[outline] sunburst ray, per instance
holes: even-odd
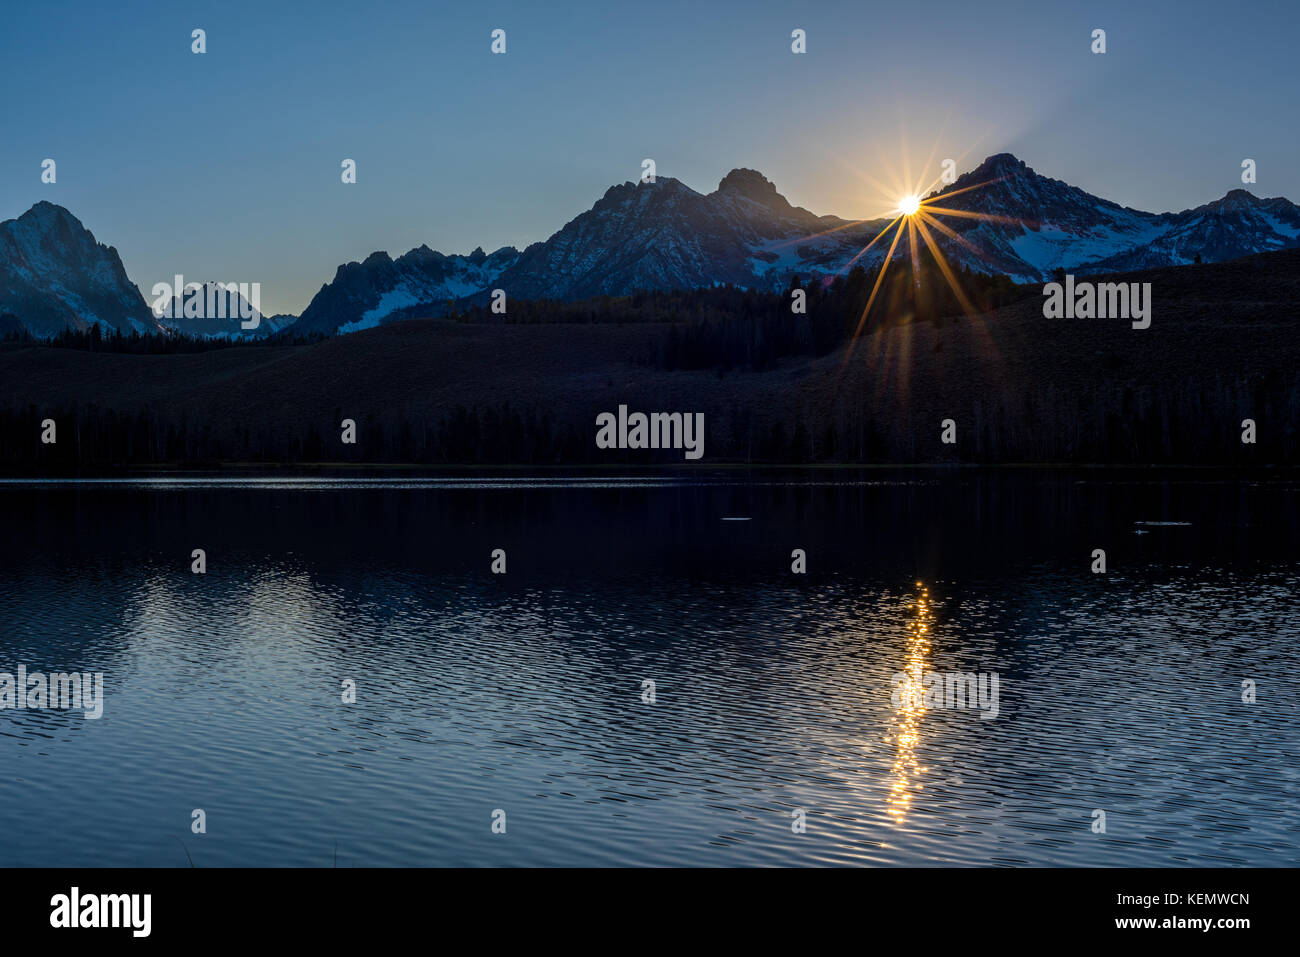
[[[905,231],[907,236],[905,256],[917,291],[922,287],[923,275],[922,243],[941,279],[950,287],[957,303],[966,316],[973,319],[983,314],[965,288],[936,237],[937,233],[986,265],[993,266],[992,259],[961,233],[942,222],[940,216],[982,222],[1026,225],[1025,221],[1011,217],[942,205],[955,197],[986,188],[1003,180],[999,177],[935,193],[932,188],[943,179],[943,173],[923,189],[912,183],[905,145],[902,155],[904,179],[892,220],[835,272],[843,276],[887,238],[891,239],[887,250],[881,256],[875,281],[846,349],[840,372],[845,372],[885,284],[889,268],[899,253]],[[862,220],[831,228],[807,238],[818,238],[872,221]],[[919,303],[914,293],[913,308],[899,315],[900,320],[914,320],[920,314],[915,310]],[[897,343],[902,352],[898,358],[905,360],[910,352],[910,344]],[[858,170],[860,176],[884,191],[882,183]],[[890,293],[892,308],[900,308],[897,290]],[[870,352],[883,345],[889,351],[888,342],[876,342]],[[988,329],[980,329],[983,338],[990,338]],[[925,168],[932,168],[933,150]],[[906,377],[906,369],[899,368],[900,376]],[[868,354],[869,366],[875,364]]]

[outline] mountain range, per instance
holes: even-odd
[[[600,200],[541,243],[447,256],[422,245],[394,259],[384,251],[340,266],[299,317],[269,316],[254,333],[241,332],[235,310],[230,320],[157,319],[128,276],[115,248],[101,244],[67,209],[42,201],[18,218],[0,223],[0,334],[18,326],[42,337],[95,324],[128,333],[179,329],[206,336],[264,335],[285,328],[297,333],[346,333],[410,317],[440,315],[455,303],[480,304],[498,287],[514,298],[576,300],[648,289],[685,289],[727,284],[770,291],[787,288],[794,276],[805,281],[880,262],[889,248],[882,242],[863,255],[861,250],[890,220],[852,221],[794,206],[758,171],[736,168],[711,193],[703,194],[670,177],[612,186]],[[930,230],[949,262],[975,271],[1006,274],[1019,283],[1045,282],[1059,269],[1085,274],[1224,261],[1258,253],[1300,246],[1300,207],[1284,198],[1261,199],[1240,188],[1213,202],[1177,213],[1151,213],[1125,207],[1038,173],[1009,153],[994,155],[929,198],[934,207],[980,216],[941,216],[951,234]],[[909,255],[902,242],[894,256]]]

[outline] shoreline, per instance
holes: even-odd
[[[757,473],[766,475],[785,474],[915,473],[933,476],[986,473],[1078,473],[1098,475],[1218,474],[1241,479],[1278,478],[1300,478],[1300,466],[1285,464],[1250,465],[1196,464],[1010,463],[834,463],[800,464],[722,462],[705,465],[697,463],[666,463],[590,465],[510,464],[505,465],[401,463],[314,462],[310,463],[215,463],[199,465],[164,464],[105,470],[57,472],[0,472],[0,484],[124,480],[148,480],[152,478],[250,478],[267,477],[279,479],[421,477],[489,478],[535,474],[553,480],[595,478],[639,480],[653,478],[702,479],[719,474]]]

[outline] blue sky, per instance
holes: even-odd
[[[219,3],[8,4],[0,46],[4,109],[0,150],[0,220],[17,216],[41,198],[64,205],[121,254],[131,278],[146,289],[178,272],[193,280],[261,282],[264,311],[298,313],[340,264],[382,249],[396,255],[422,243],[448,253],[540,241],[591,205],[611,185],[638,177],[642,158],[654,157],[659,172],[707,193],[734,166],[762,170],[792,202],[822,213],[861,217],[882,212],[882,196],[861,174],[887,180],[902,173],[905,143],[915,178],[931,151],[967,170],[992,152],[1011,151],[1039,171],[1125,204],[1156,211],[1194,207],[1238,186],[1242,158],[1258,162],[1257,194],[1300,200],[1300,128],[1295,121],[1300,3],[936,1],[912,4],[715,2],[289,3],[228,1]],[[58,163],[58,183],[40,183],[40,163],[49,156]],[[490,54],[490,31],[506,29],[508,53]],[[790,53],[790,31],[807,30],[808,53]],[[1107,54],[1089,52],[1092,29],[1107,30]],[[339,182],[344,157],[358,163],[357,185]],[[192,29],[207,30],[207,54],[190,53]]]

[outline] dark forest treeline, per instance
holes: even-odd
[[[672,324],[666,335],[638,360],[657,369],[703,369],[761,371],[775,367],[781,360],[799,356],[822,356],[834,351],[856,334],[875,331],[885,324],[943,319],[969,312],[984,313],[1038,292],[1036,287],[1021,287],[1004,275],[973,272],[963,268],[952,271],[962,294],[958,296],[926,251],[921,252],[920,270],[914,272],[909,260],[890,264],[868,316],[863,315],[880,275],[880,266],[858,267],[828,282],[819,280],[804,285],[796,276],[786,293],[761,292],[730,286],[684,291],[645,291],[619,297],[604,297],[576,302],[545,300],[511,302],[505,314],[494,314],[486,304],[448,312],[448,317],[466,322],[508,324],[610,322],[652,322]],[[803,290],[802,312],[794,312],[795,290]]]
[[[192,354],[224,349],[275,346],[299,346],[321,341],[329,336],[319,333],[296,335],[287,329],[273,335],[247,338],[206,337],[177,332],[173,333],[125,334],[118,330],[104,331],[100,325],[94,324],[83,330],[65,329],[51,337],[37,337],[25,329],[16,316],[6,313],[0,316],[0,330],[7,330],[0,337],[0,342],[35,344],[97,353],[147,355]]]
[[[539,409],[524,414],[504,403],[501,407],[470,411],[460,406],[433,416],[365,416],[357,422],[358,443],[345,446],[335,425],[344,417],[340,409],[328,420],[308,422],[301,430],[285,422],[217,424],[185,411],[143,409],[131,413],[96,407],[0,409],[0,468],[59,473],[164,463],[185,466],[217,465],[227,462],[262,464],[336,462],[447,464],[561,464],[581,460],[592,436],[576,429],[560,430],[551,414]],[[47,419],[56,422],[56,442],[47,445],[40,438]]]
[[[989,465],[1021,463],[1254,466],[1300,464],[1300,372],[1249,383],[1211,378],[1195,386],[1134,388],[1103,384],[1084,397],[1049,388],[1031,395],[989,395],[954,413],[962,434],[957,446],[942,446],[934,416],[882,414],[856,402],[845,402],[828,414],[796,405],[776,410],[737,404],[708,416],[705,461],[765,464],[958,463]],[[0,469],[13,473],[66,474],[156,464],[202,467],[226,463],[277,464],[318,463],[557,466],[682,463],[680,450],[609,451],[596,448],[592,422],[539,404],[525,410],[506,403],[473,409],[409,410],[358,418],[356,445],[341,444],[341,410],[305,423],[298,416],[223,424],[189,410],[146,408],[127,413],[99,406],[0,408]],[[1259,420],[1258,442],[1246,446],[1240,441],[1243,409]],[[45,419],[57,422],[57,443],[45,445],[40,438]]]

